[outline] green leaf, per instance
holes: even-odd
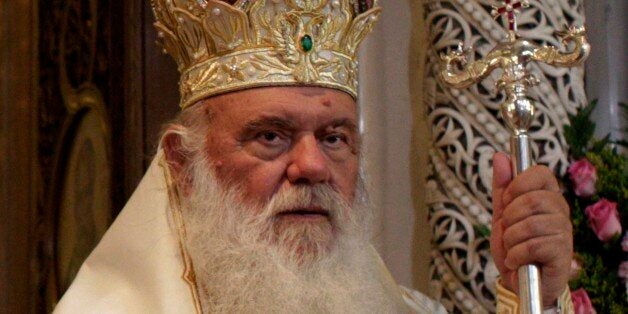
[[[610,142],[610,134],[607,134],[603,139],[595,141],[593,143],[590,150],[594,152],[601,152]]]
[[[599,196],[617,202],[622,203],[628,194],[628,176],[626,175],[628,172],[628,159],[625,157],[615,152],[608,146],[599,152],[590,152],[586,154],[587,159],[595,166],[598,179],[596,183],[596,189]]]
[[[626,140],[617,140],[619,141],[615,141],[614,143],[620,145],[624,147],[628,147],[628,141]]]
[[[480,236],[478,237],[490,238],[491,235],[491,231],[487,226],[479,224],[475,224],[473,227],[476,235]]]
[[[564,134],[571,151],[571,155],[576,159],[582,158],[586,152],[588,145],[592,138],[595,130],[596,125],[590,118],[592,112],[595,108],[597,104],[597,100],[593,100],[589,105],[583,108],[575,115],[568,114],[570,124],[564,126]]]

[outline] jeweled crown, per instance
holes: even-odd
[[[305,85],[335,88],[347,92],[355,98],[357,94],[357,47],[372,28],[381,11],[376,0],[239,0],[232,4],[216,0],[151,0],[156,21],[155,25],[164,48],[176,61],[181,75],[180,83],[181,107],[185,108],[205,98],[222,93],[261,86]]]

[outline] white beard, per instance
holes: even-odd
[[[379,280],[379,267],[369,252],[369,226],[372,214],[366,205],[363,188],[358,188],[355,205],[350,206],[329,186],[308,186],[279,191],[267,204],[256,206],[244,205],[236,188],[223,188],[219,186],[207,161],[196,160],[189,173],[193,179],[192,189],[188,197],[182,200],[183,218],[187,234],[186,247],[193,263],[203,312],[220,313],[392,313],[401,312],[392,298],[387,295],[383,285]],[[328,223],[288,223],[274,216],[278,211],[315,204],[330,211]]]

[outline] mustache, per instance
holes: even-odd
[[[344,216],[350,207],[349,202],[338,192],[334,188],[327,184],[289,186],[278,191],[270,200],[267,204],[264,212],[267,217],[274,217],[279,215],[297,212],[308,212],[326,215],[334,219],[338,219]]]

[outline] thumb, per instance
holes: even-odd
[[[497,152],[493,157],[493,169],[492,192],[493,214],[493,222],[499,221],[501,218],[505,204],[503,204],[503,193],[513,178],[511,164],[509,156],[502,152]]]

